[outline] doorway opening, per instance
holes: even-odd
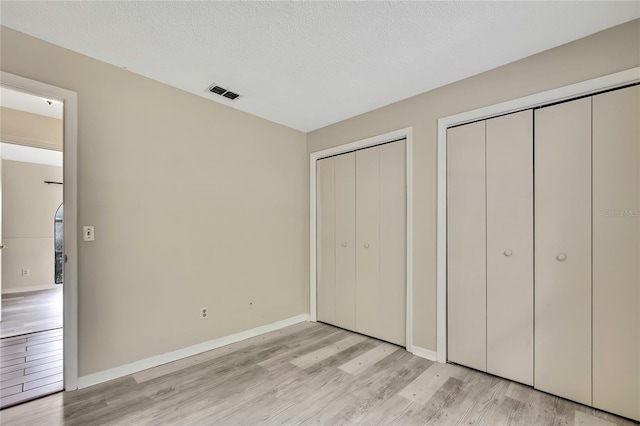
[[[0,101],[1,126],[0,161],[1,172],[0,187],[3,202],[0,206],[2,249],[0,260],[0,286],[2,290],[0,332],[0,352],[2,360],[0,387],[0,408],[4,408],[64,389],[63,296],[64,257],[63,188],[63,103],[1,86]]]

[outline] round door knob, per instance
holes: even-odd
[[[365,243],[364,246],[364,248],[368,248],[371,246],[367,243]]]
[[[341,246],[342,247],[344,248],[348,246],[347,245],[346,243],[342,243]]]
[[[504,252],[504,256],[508,257],[512,256],[513,253],[512,250],[505,250]]]
[[[566,259],[566,255],[562,253],[561,253],[557,255],[556,258],[559,261],[564,261]]]

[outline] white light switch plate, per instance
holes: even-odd
[[[83,241],[95,241],[94,226],[83,226]]]

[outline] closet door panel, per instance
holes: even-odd
[[[380,190],[379,215],[380,221],[379,230],[380,263],[379,267],[380,279],[380,289],[376,296],[380,321],[375,337],[403,346],[406,344],[405,326],[406,322],[406,164],[405,141],[398,141],[380,146]]]
[[[535,339],[535,388],[588,405],[591,404],[591,180],[591,97],[540,109],[535,112]]]
[[[448,359],[453,362],[468,366],[482,371],[486,371],[486,254],[485,157],[485,122],[475,123],[448,129],[447,134],[447,230],[448,329]]]
[[[335,239],[335,177],[334,158],[327,158],[317,161],[316,165],[317,183],[317,302],[317,316],[319,321],[335,324],[336,316],[335,253],[336,248]]]
[[[640,216],[640,87],[637,86],[593,96],[593,406],[640,421]]]
[[[488,120],[486,125],[487,257],[487,372],[529,385],[533,385],[533,111],[529,110]]]
[[[356,232],[355,213],[356,184],[355,179],[355,153],[348,153],[334,157],[335,165],[335,227],[336,231],[335,242],[336,255],[335,259],[336,277],[336,289],[335,293],[336,317],[335,325],[352,330],[356,330],[356,281],[355,236]]]
[[[385,321],[386,313],[379,311],[378,297],[381,290],[380,273],[380,250],[379,241],[380,219],[380,148],[376,147],[364,149],[356,152],[356,220],[357,224],[356,245],[356,291],[357,295],[356,312],[357,313],[355,330],[361,333],[375,337],[381,322]]]

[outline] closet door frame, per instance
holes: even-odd
[[[406,350],[416,355],[435,359],[435,353],[424,355],[425,349],[413,347],[413,140],[413,131],[412,126],[387,133],[337,146],[332,148],[310,153],[310,280],[310,321],[317,322],[317,241],[317,191],[316,164],[318,160],[329,157],[392,142],[398,140],[405,139],[406,169],[406,259],[407,263],[406,268]]]
[[[447,129],[450,127],[488,119],[501,115],[517,112],[583,96],[587,96],[602,91],[640,82],[640,67],[600,77],[574,84],[497,104],[438,119],[437,180],[437,306],[437,362],[447,363],[447,189]]]

